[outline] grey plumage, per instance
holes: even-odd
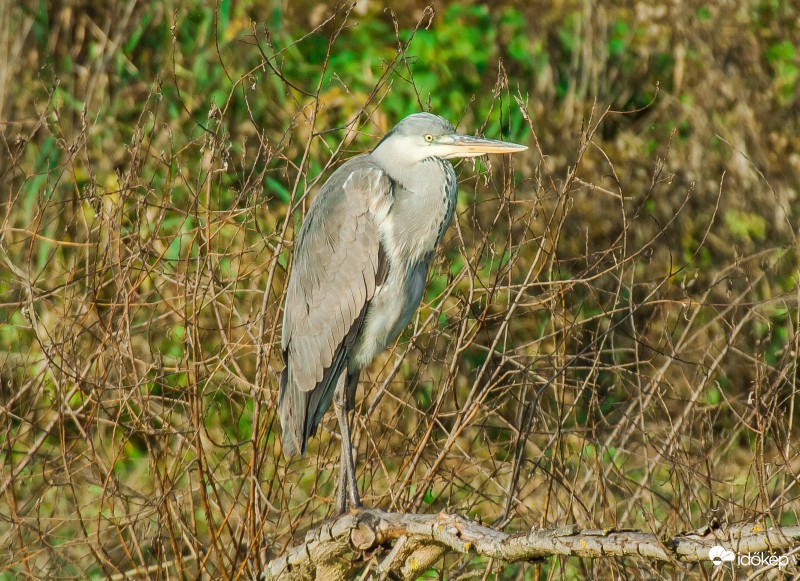
[[[383,138],[372,152],[348,160],[325,182],[311,206],[298,235],[284,309],[282,345],[285,368],[281,376],[279,405],[284,455],[302,453],[334,399],[342,433],[342,471],[336,503],[342,512],[346,507],[346,495],[354,506],[361,505],[356,488],[347,414],[351,410],[360,371],[397,338],[418,308],[435,249],[453,217],[457,194],[457,179],[448,158],[525,150],[524,146],[455,134],[452,126],[439,116],[424,113],[408,116]]]
[[[284,452],[288,457],[297,452],[304,453],[307,440],[315,431],[324,411],[330,406],[336,384],[347,363],[347,358],[360,329],[367,306],[386,271],[385,258],[381,250],[379,232],[369,205],[389,204],[392,184],[367,156],[359,156],[342,165],[324,185],[308,213],[298,237],[285,305],[282,344],[286,366],[281,378],[280,405]],[[377,185],[376,195],[369,195],[372,184]]]

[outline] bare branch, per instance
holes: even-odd
[[[436,515],[428,514],[393,513],[375,509],[369,509],[350,513],[325,522],[307,533],[304,542],[289,549],[283,556],[268,563],[261,579],[277,578],[298,580],[313,579],[348,579],[355,569],[365,566],[364,558],[397,541],[379,567],[379,573],[393,573],[393,578],[415,579],[448,552],[475,555],[507,562],[534,561],[553,556],[569,556],[587,558],[622,557],[642,557],[651,561],[682,562],[709,561],[709,550],[717,545],[742,553],[786,551],[800,547],[800,526],[764,529],[756,525],[701,530],[659,538],[656,534],[635,530],[579,530],[577,525],[512,534],[488,527],[458,515],[442,512]]]

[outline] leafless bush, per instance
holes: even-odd
[[[64,50],[93,64],[71,76],[24,73],[34,15],[4,4],[2,42],[9,59],[0,89],[2,204],[0,238],[0,330],[2,449],[0,574],[42,577],[250,577],[333,511],[339,444],[334,418],[327,418],[304,460],[282,460],[275,413],[281,305],[294,234],[316,186],[339,161],[367,147],[392,124],[380,107],[400,78],[414,82],[409,39],[398,32],[396,60],[387,63],[368,94],[346,94],[332,105],[326,85],[288,78],[281,67],[297,47],[278,47],[258,25],[234,47],[259,59],[256,69],[235,68],[230,45],[213,49],[231,80],[224,102],[204,100],[191,86],[192,55],[183,52],[176,32],[163,75],[117,91],[112,62],[122,70],[139,67],[121,52],[143,8],[132,4],[122,19],[100,9],[95,14],[76,0],[51,9],[52,54]],[[488,118],[465,111],[459,128],[470,132],[498,118],[524,120],[532,151],[524,160],[496,159],[457,166],[463,190],[456,217],[431,274],[429,292],[405,337],[362,375],[354,431],[363,501],[389,511],[430,512],[451,509],[508,532],[576,523],[583,528],[639,528],[661,536],[718,524],[797,525],[800,463],[797,369],[798,288],[797,205],[787,192],[795,172],[772,180],[747,153],[731,124],[720,130],[712,123],[678,145],[675,130],[645,156],[639,138],[646,124],[680,115],[673,95],[660,93],[642,110],[615,111],[618,95],[592,103],[602,71],[580,64],[560,121],[546,115],[556,101],[537,100],[499,63],[482,99],[492,99]],[[468,556],[447,556],[435,566],[446,578],[551,576],[592,577],[712,576],[710,565],[568,558],[515,566]],[[759,202],[771,235],[736,242],[726,224],[745,187]],[[358,16],[340,7],[312,29],[330,38],[329,53]],[[288,99],[267,121],[251,104],[279,92]],[[84,58],[76,30],[103,39],[91,61]],[[188,16],[180,9],[150,14],[169,23]],[[417,28],[431,26],[432,10],[420,12]],[[715,149],[705,153],[701,144],[721,130]],[[26,92],[15,90],[15,77],[34,85]],[[764,140],[785,138],[778,126]],[[367,555],[365,572],[379,557]]]

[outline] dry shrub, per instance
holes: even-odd
[[[403,339],[362,375],[354,434],[365,503],[399,511],[456,510],[510,531],[572,523],[585,527],[637,527],[663,534],[721,523],[797,524],[800,463],[798,395],[797,98],[780,58],[758,60],[785,37],[799,46],[793,8],[662,5],[586,3],[519,10],[550,58],[533,80],[516,63],[497,59],[482,74],[485,87],[463,111],[440,111],[468,131],[479,126],[514,132],[532,146],[528,156],[459,165],[462,190],[457,219],[434,266],[424,304]],[[349,80],[322,84],[320,73],[362,14],[314,5],[294,16],[330,47],[321,69],[287,77],[291,62],[302,60],[303,40],[285,46],[240,14],[219,30],[222,6],[106,7],[67,0],[39,8],[3,4],[0,43],[7,56],[0,85],[2,205],[0,252],[0,350],[2,389],[1,575],[33,577],[246,577],[331,513],[339,446],[334,417],[327,418],[304,460],[283,461],[275,413],[282,297],[294,234],[316,186],[339,161],[366,148],[394,122],[384,111],[410,83],[424,107],[425,95],[415,84],[407,22],[387,46],[403,48],[374,75],[370,91],[348,91]],[[652,565],[644,561],[563,559],[506,568],[464,556],[439,563],[448,579],[496,572],[497,578],[710,575],[710,566]],[[558,29],[579,44],[568,59],[558,59]],[[418,32],[444,25],[422,8],[414,16]],[[171,45],[130,42],[168,30]],[[616,34],[638,61],[610,52]],[[204,68],[212,63],[219,78],[203,84]],[[662,78],[656,65],[661,57],[669,62]]]

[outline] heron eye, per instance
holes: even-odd
[[[425,141],[429,143],[431,143],[434,139],[433,135],[429,134],[426,134],[424,137]]]

